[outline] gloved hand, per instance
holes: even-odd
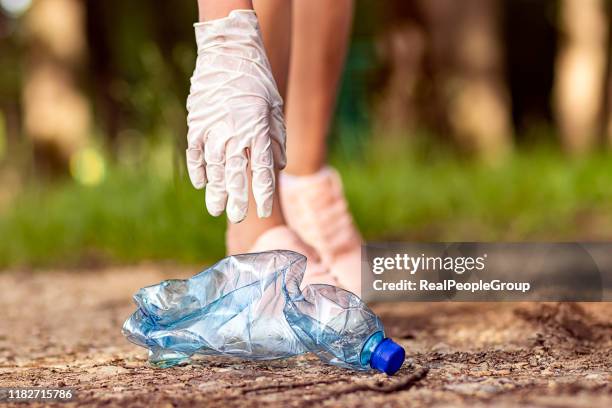
[[[244,219],[247,212],[249,188],[247,174],[249,159],[252,173],[252,187],[259,217],[266,217],[271,215],[275,185],[274,168],[281,169],[286,165],[285,146],[286,135],[282,110],[283,102],[278,90],[267,58],[255,13],[248,10],[231,11],[228,17],[194,25],[198,50],[195,72],[191,79],[191,88],[187,103],[188,140],[187,167],[192,184],[198,189],[206,188],[206,207],[213,216],[219,216],[227,206],[227,215],[230,221],[236,223]]]

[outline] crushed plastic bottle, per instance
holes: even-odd
[[[291,251],[280,250],[259,253],[230,256],[187,280],[168,280],[139,290],[134,297],[138,309],[126,320],[122,332],[131,342],[149,349],[149,360],[153,365],[164,368],[187,361],[194,354],[231,356],[255,360],[286,358],[309,352],[313,353],[326,363],[355,370],[376,369],[392,376],[401,366],[405,357],[404,349],[384,335],[384,329],[380,320],[359,297],[350,292],[326,284],[312,284],[300,289],[307,259],[302,255]]]

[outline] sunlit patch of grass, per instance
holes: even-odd
[[[97,150],[91,147],[87,147],[78,151],[71,157],[70,164],[70,172],[73,178],[82,184],[91,186],[96,185],[101,183],[105,177],[106,165],[105,161],[101,153]]]

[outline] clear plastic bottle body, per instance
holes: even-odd
[[[138,309],[124,324],[123,332],[130,341],[149,349],[150,362],[160,367],[167,367],[186,361],[192,354],[224,355],[256,360],[284,358],[311,352],[327,363],[357,370],[369,370],[369,356],[384,337],[383,325],[378,317],[353,293],[328,285],[310,285],[300,290],[306,259],[302,255],[289,251],[274,251],[265,253],[238,255],[226,258],[199,274],[187,280],[171,280],[141,289],[134,297]]]
[[[307,350],[315,354],[322,360],[330,364],[358,370],[370,370],[369,361],[362,362],[361,352],[368,340],[376,333],[383,333],[383,326],[380,320],[356,295],[342,289],[328,285],[308,285],[298,296],[292,296],[291,287],[288,284],[288,299],[284,311],[285,316],[289,324],[297,334]]]

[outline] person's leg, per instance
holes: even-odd
[[[289,65],[291,30],[291,13],[292,1],[286,0],[254,0],[253,5],[257,14],[266,50],[278,88],[284,99],[286,94]],[[271,229],[285,224],[279,202],[278,185],[278,172],[276,176],[277,184],[272,215],[267,218],[258,218],[254,198],[251,193],[249,197],[249,206],[247,216],[240,224],[228,224],[227,250],[229,254],[247,252],[262,234]]]
[[[287,164],[286,173],[294,175],[308,175],[316,172],[324,166],[326,158],[326,140],[334,111],[339,81],[345,58],[350,31],[353,11],[353,0],[308,0],[293,2],[293,31],[291,47],[291,59],[286,110],[287,132]]]
[[[294,2],[291,58],[286,112],[287,126],[287,169],[281,174],[279,188],[284,215],[290,228],[297,232],[300,238],[315,249],[321,257],[323,265],[327,266],[339,285],[356,293],[360,294],[361,237],[348,210],[339,175],[331,168],[326,165],[326,141],[335,108],[336,97],[349,39],[353,8],[353,0],[309,0]]]

